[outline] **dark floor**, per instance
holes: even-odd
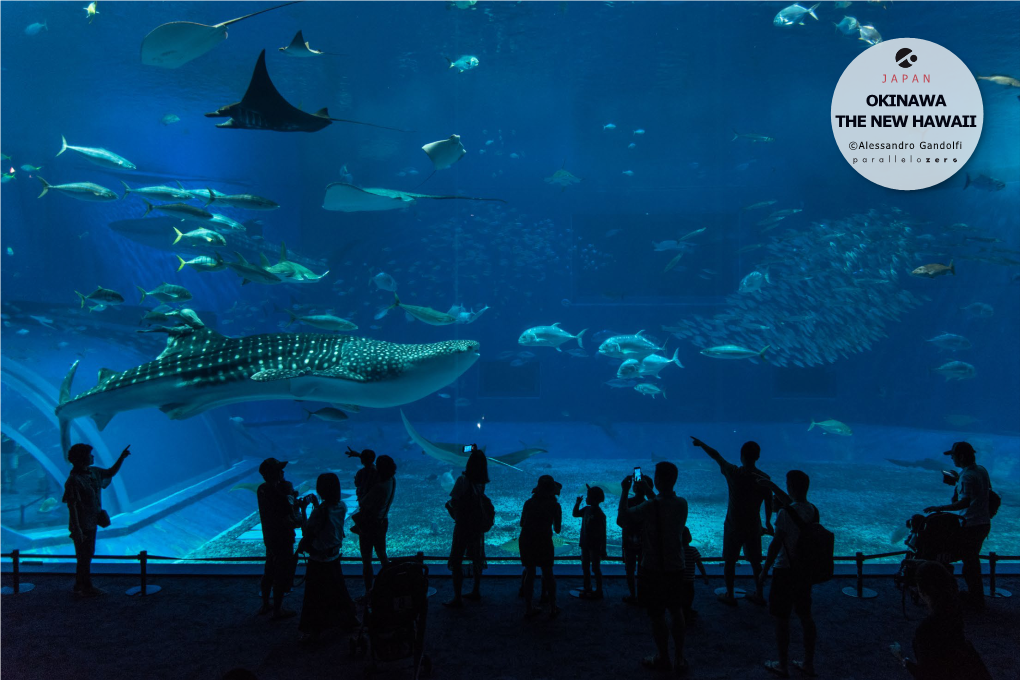
[[[74,576],[33,574],[26,578],[35,584],[35,591],[1,599],[3,679],[217,678],[233,666],[245,666],[263,679],[360,678],[366,665],[363,659],[351,660],[347,636],[332,635],[314,648],[298,645],[297,618],[277,623],[253,615],[259,604],[256,577],[155,577],[163,592],[144,598],[124,596],[123,591],[137,582],[136,577],[97,576],[96,583],[110,591],[104,598],[78,599],[70,592]],[[645,612],[619,602],[626,588],[622,579],[610,579],[604,602],[586,602],[566,596],[580,579],[560,579],[562,615],[553,622],[544,617],[525,623],[522,604],[516,597],[517,579],[503,577],[484,581],[485,600],[455,612],[439,605],[451,593],[448,579],[433,580],[439,592],[430,600],[427,645],[434,664],[433,677],[505,680],[578,678],[659,677],[639,666],[641,657],[653,651]],[[909,679],[886,649],[895,640],[908,647],[922,610],[908,604],[909,622],[901,614],[899,594],[889,578],[871,580],[880,597],[860,602],[839,593],[851,581],[841,578],[815,588],[814,609],[819,629],[818,676],[836,680]],[[716,603],[710,589],[722,584],[714,578],[710,587],[698,581],[695,607],[701,615],[688,631],[687,648],[693,678],[768,678],[761,661],[774,657],[772,621],[765,610],[743,601],[735,610]],[[1020,678],[1020,596],[992,601],[985,615],[968,615],[967,631],[997,680]],[[1020,578],[1000,578],[1000,586],[1020,593]],[[378,674],[382,677],[410,677],[406,670],[392,668]],[[800,658],[799,629],[794,622],[793,658]],[[300,609],[301,589],[290,596],[290,607]],[[361,594],[360,579],[350,579],[352,594]]]

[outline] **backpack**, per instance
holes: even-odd
[[[993,489],[989,488],[988,501],[989,517],[995,517],[1001,505],[1002,500],[1000,495],[996,493]]]
[[[825,582],[831,579],[834,573],[834,548],[835,538],[833,533],[822,526],[817,520],[817,508],[815,521],[809,523],[804,521],[796,510],[787,506],[786,511],[799,529],[799,533],[794,552],[795,558],[791,560],[791,568],[813,585]]]
[[[480,499],[481,512],[480,519],[480,527],[482,532],[485,533],[489,531],[493,528],[495,519],[495,511],[493,503],[489,497],[483,493]]]

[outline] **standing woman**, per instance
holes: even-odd
[[[560,611],[556,604],[555,580],[553,572],[554,553],[553,532],[561,533],[562,511],[557,499],[562,487],[551,475],[543,475],[539,479],[531,498],[525,502],[520,522],[521,530],[519,541],[521,559],[526,571],[523,590],[527,606],[525,617],[530,619],[542,613],[542,609],[533,606],[533,587],[537,569],[541,567],[542,571],[543,591],[548,598],[550,605],[550,618],[556,617]]]
[[[343,529],[347,508],[341,500],[341,488],[339,479],[335,473],[323,473],[317,477],[316,490],[321,503],[312,496],[308,498],[315,507],[305,523],[299,551],[308,553],[309,557],[306,573],[304,597],[299,627],[304,640],[315,641],[325,629],[334,626],[354,627],[360,624],[355,613],[355,607],[345,583],[340,560]]]
[[[358,534],[366,595],[371,591],[373,577],[372,556],[373,548],[383,567],[389,562],[386,550],[386,536],[388,529],[388,513],[394,497],[396,465],[392,458],[383,454],[375,460],[376,479],[360,499],[359,504],[359,511],[351,516],[357,526],[351,530]]]
[[[446,505],[455,523],[448,567],[451,572],[454,592],[453,599],[444,603],[446,607],[457,608],[463,607],[463,599],[481,600],[480,583],[482,571],[486,566],[484,548],[484,522],[482,504],[486,485],[489,481],[487,470],[487,458],[483,452],[473,447],[464,472],[458,477],[450,494],[451,498]],[[462,563],[466,555],[472,560],[474,584],[471,592],[462,598],[463,573]]]

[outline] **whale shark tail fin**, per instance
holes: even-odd
[[[71,400],[70,391],[77,368],[80,360],[76,360],[71,366],[62,383],[60,388],[58,400],[60,406]],[[70,447],[70,427],[71,419],[64,416],[58,413],[60,439],[61,449],[66,460],[67,455]]]

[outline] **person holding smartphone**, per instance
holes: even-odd
[[[98,528],[110,526],[109,514],[102,508],[101,491],[108,486],[119,471],[123,462],[131,453],[129,449],[130,445],[126,446],[113,466],[108,469],[93,466],[94,459],[92,446],[80,442],[70,447],[67,457],[73,467],[65,483],[63,501],[68,505],[70,534],[74,544],[77,564],[74,592],[84,596],[102,595],[105,591],[92,585],[90,569],[95,550]]]

